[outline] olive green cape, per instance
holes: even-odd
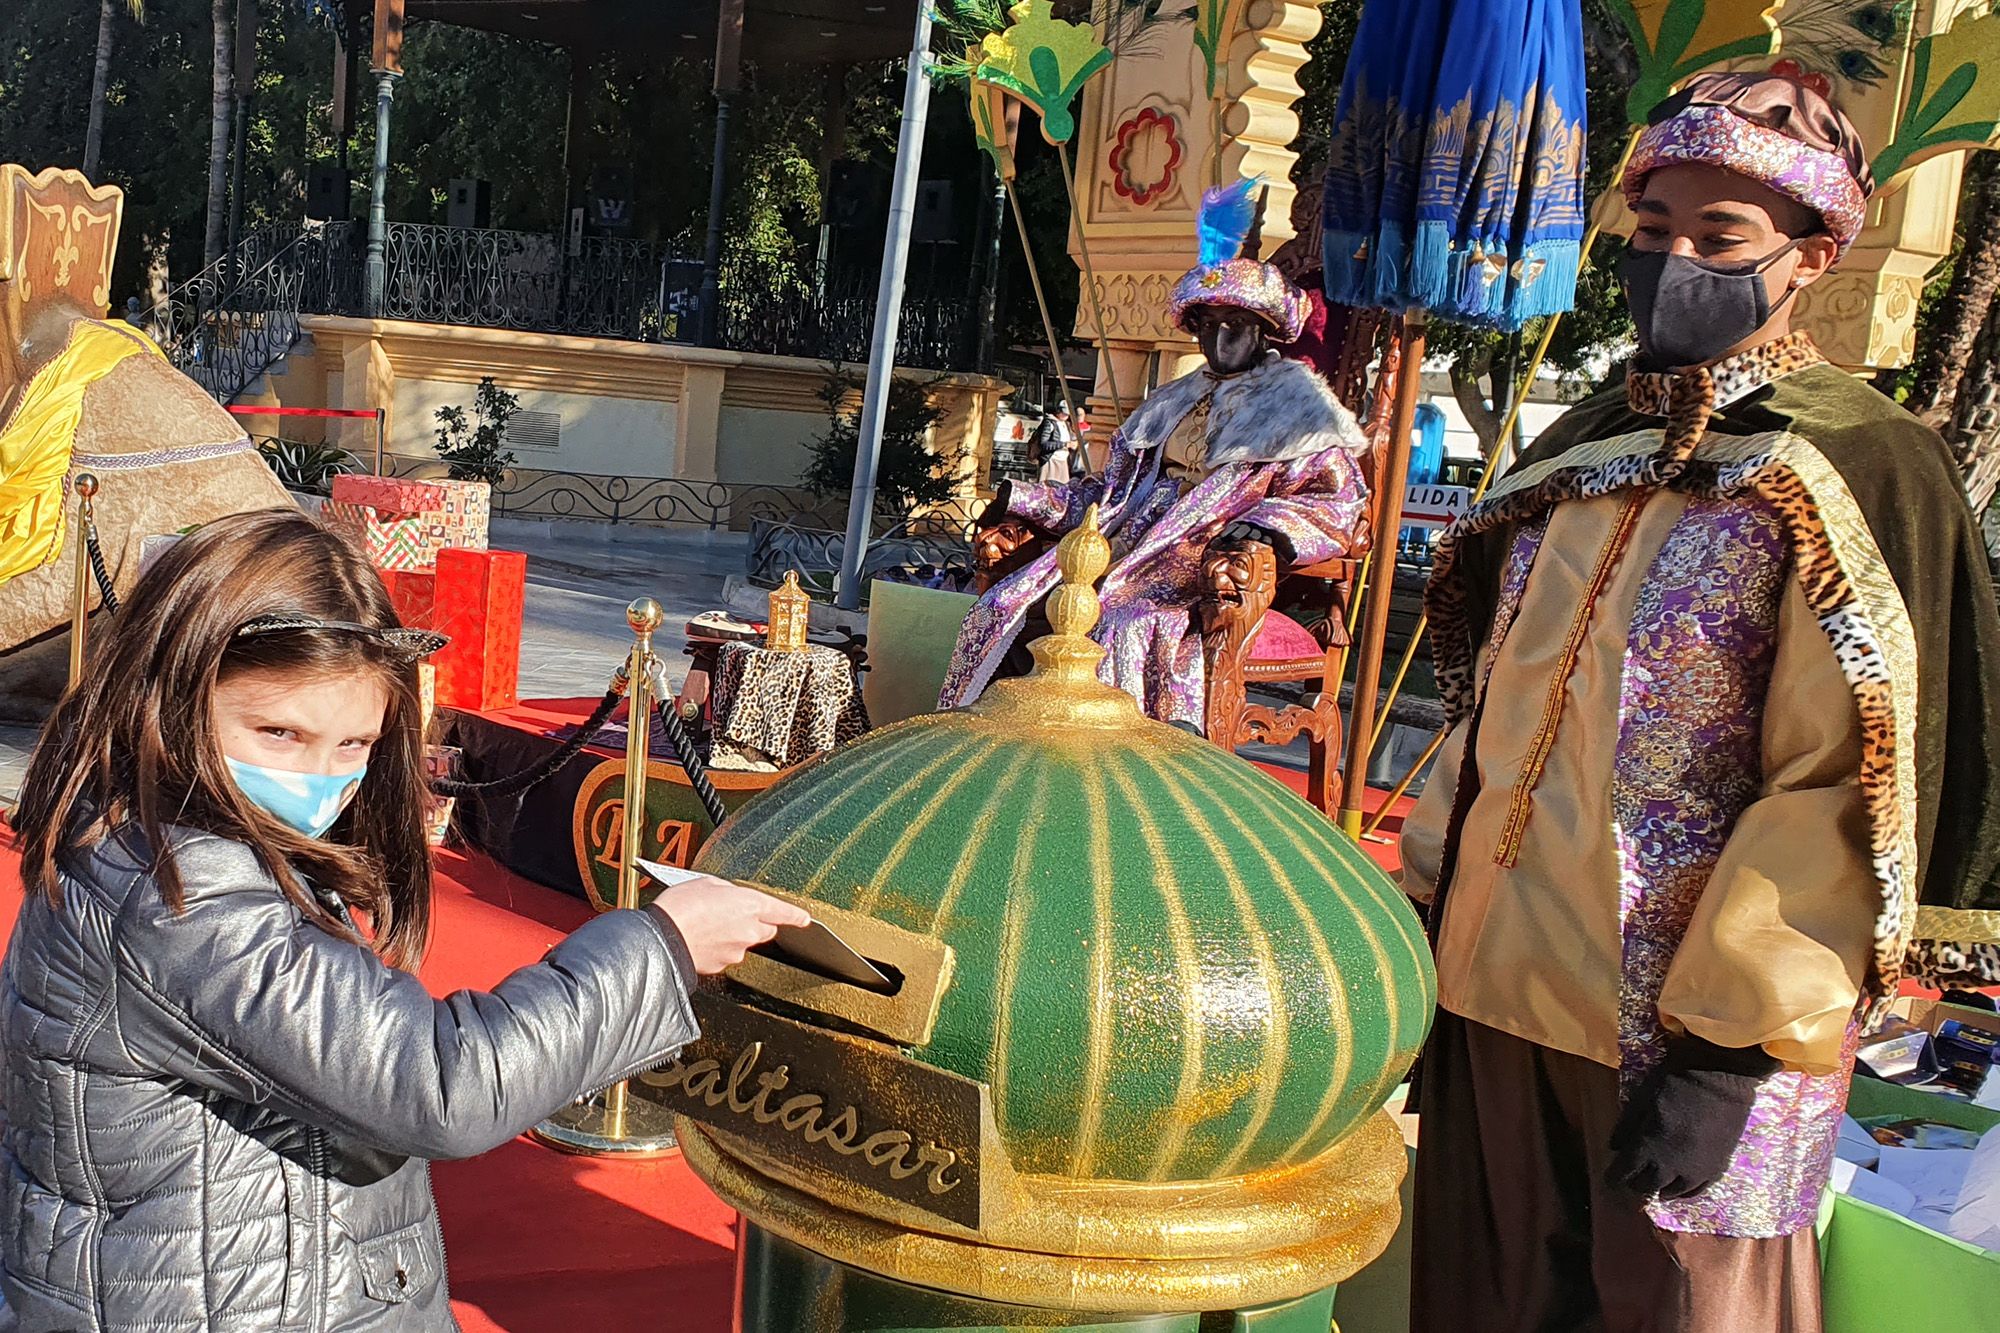
[[[1991,570],[1953,460],[1936,434],[1872,388],[1823,363],[1784,376],[1716,410],[1685,469],[1667,484],[1695,493],[1761,495],[1785,518],[1800,581],[1854,691],[1863,729],[1863,772],[1875,868],[1883,899],[1869,990],[1884,995],[1906,974],[1938,984],[2000,985],[2000,622]],[[1592,397],[1558,421],[1441,544],[1437,572],[1428,595],[1441,691],[1454,724],[1472,711],[1472,667],[1492,625],[1501,571],[1516,527],[1565,499],[1590,498],[1656,479],[1663,419],[1634,411],[1622,389]]]

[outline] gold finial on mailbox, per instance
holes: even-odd
[[[1046,614],[1053,631],[1029,645],[1036,667],[1025,677],[995,681],[969,710],[1018,733],[1033,734],[1050,745],[1094,744],[1093,735],[1100,730],[1145,725],[1134,698],[1123,690],[1102,682],[1097,674],[1106,650],[1088,637],[1099,621],[1103,607],[1094,585],[1111,566],[1111,545],[1099,529],[1097,506],[1089,507],[1082,523],[1057,545],[1057,561],[1063,581],[1047,598]]]
[[[1101,603],[1094,586],[1110,566],[1111,547],[1099,529],[1097,505],[1088,508],[1083,523],[1059,542],[1056,559],[1064,581],[1047,599],[1047,615],[1054,633],[1033,643],[1030,648],[1037,665],[1035,676],[1047,685],[1067,685],[1094,681],[1105,650],[1087,637],[1101,616]]]
[[[770,593],[766,649],[779,652],[798,652],[806,647],[809,622],[810,596],[801,588],[797,571],[788,571],[780,587]]]

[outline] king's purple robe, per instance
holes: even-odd
[[[1201,593],[1201,564],[1210,545],[1231,523],[1244,522],[1286,539],[1294,566],[1316,564],[1354,552],[1366,527],[1367,488],[1357,459],[1367,442],[1353,418],[1310,367],[1273,356],[1233,377],[1199,370],[1155,390],[1115,434],[1106,473],[1061,485],[1015,484],[1007,513],[1054,537],[1078,527],[1091,504],[1099,507],[1099,525],[1112,544],[1113,564],[1100,589],[1104,612],[1092,636],[1107,649],[1100,678],[1128,692],[1151,717],[1203,727],[1206,679],[1200,635],[1192,615]],[[966,617],[941,694],[940,707],[956,708],[973,702],[993,679],[1031,612],[1061,580],[1052,546],[987,592]],[[1190,486],[1169,467],[1170,441],[1198,447],[1201,479]]]

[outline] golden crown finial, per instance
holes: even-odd
[[[1088,637],[1099,621],[1102,606],[1094,585],[1110,566],[1111,546],[1099,529],[1097,505],[1089,506],[1082,524],[1062,539],[1057,548],[1057,562],[1064,582],[1049,595],[1046,613],[1054,633],[1030,645],[1037,666],[1036,677],[1049,684],[1070,684],[1096,680],[1096,669],[1105,651]]]
[[[1053,631],[1029,645],[1036,665],[1026,677],[996,681],[970,710],[1019,734],[1039,736],[1051,743],[1089,743],[1095,731],[1143,724],[1133,696],[1100,680],[1097,673],[1106,651],[1089,637],[1100,621],[1102,605],[1094,585],[1111,567],[1112,548],[1100,529],[1097,505],[1091,505],[1081,524],[1058,543],[1056,558],[1063,581],[1047,597],[1046,614]]]

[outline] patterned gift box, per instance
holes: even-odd
[[[436,548],[431,531],[431,520],[426,516],[384,515],[369,506],[331,499],[322,504],[322,517],[328,525],[343,533],[361,547],[371,564],[382,570],[426,570],[434,563]]]
[[[435,549],[461,549],[484,550],[488,548],[491,499],[489,483],[481,481],[441,481],[433,483],[443,491],[440,504],[427,515],[431,523],[431,535]]]
[[[368,507],[385,516],[397,515],[424,516],[442,510],[446,502],[446,490],[440,483],[361,474],[336,474],[332,483],[332,499],[341,503]]]
[[[450,831],[452,817],[455,811],[455,798],[434,798],[425,811],[425,832],[428,845],[435,848],[443,846]]]
[[[430,628],[434,611],[436,580],[435,569],[409,570],[384,569],[378,568],[377,572],[387,591],[400,623],[405,627],[424,629]]]
[[[432,658],[437,670],[437,701],[444,706],[480,711],[513,706],[518,700],[518,678],[525,585],[525,555],[518,552],[450,548],[437,553],[436,594],[431,628],[450,636],[451,642]]]
[[[456,798],[433,796],[427,806],[425,818],[426,837],[429,845],[435,847],[443,845],[449,832]],[[456,778],[459,757],[462,752],[457,747],[426,746],[425,765],[427,777],[432,780]]]

